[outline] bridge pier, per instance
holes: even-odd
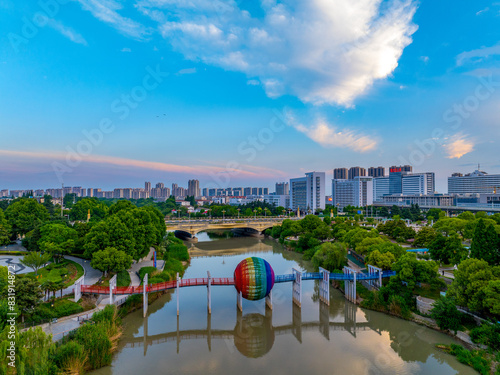
[[[179,286],[180,282],[179,273],[177,273],[176,280],[176,288],[177,306],[177,316],[179,316]]]
[[[147,290],[148,284],[148,274],[146,273],[143,280],[143,317],[145,317],[147,316],[148,306],[148,294]]]
[[[109,304],[113,304],[114,302],[113,295],[113,291],[116,287],[117,275],[115,275],[110,279],[109,283],[109,287],[110,297]]]
[[[144,316],[143,331],[143,335],[144,339],[143,341],[144,351],[144,355],[145,357],[147,353],[147,349],[148,343],[147,344],[148,329],[148,318],[146,313]]]
[[[382,285],[382,269],[379,268],[371,265],[368,265],[368,269],[370,276],[373,276],[377,274],[378,272],[378,280],[371,280],[370,279],[369,284],[378,288],[380,288]]]
[[[237,292],[237,308],[241,313],[242,311],[242,292],[240,291],[241,292]]]
[[[270,309],[271,310],[273,309],[272,302],[272,290],[271,290],[268,295],[267,297],[266,295],[265,301],[266,307]]]
[[[330,302],[329,298],[330,296],[330,280],[329,278],[330,272],[320,267],[319,271],[322,277],[322,280],[320,280],[319,287],[319,293],[320,301],[324,303],[329,306]]]
[[[293,268],[293,273],[295,276],[295,280],[294,278],[292,289],[293,287],[293,292],[292,297],[293,301],[297,306],[301,307],[301,289],[302,273],[299,271]]]
[[[353,269],[346,266],[345,266],[343,270],[345,275],[353,275],[353,281],[345,279],[345,298],[351,302],[356,304],[356,276],[357,272]]]
[[[75,285],[74,291],[75,297],[75,302],[78,302],[81,298],[81,293],[82,295],[81,289],[82,291],[82,286],[84,283],[84,276],[83,276],[77,280],[74,285]]]
[[[211,312],[211,281],[212,281],[210,272],[208,270],[207,273],[208,277],[207,288],[207,305],[208,313],[210,316]]]

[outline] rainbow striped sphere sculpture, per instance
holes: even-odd
[[[259,300],[265,298],[270,292],[274,284],[274,271],[268,262],[261,258],[257,257],[251,257],[243,260],[239,263],[234,272],[234,277],[235,287],[237,291],[242,293],[242,297],[248,300]]]

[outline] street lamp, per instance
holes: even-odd
[[[255,208],[253,211],[255,215],[255,221],[256,219],[256,214],[257,210]]]
[[[223,217],[223,221],[225,221],[225,212],[227,211],[223,210],[222,209]]]
[[[238,213],[238,221],[240,217],[240,210],[242,209],[239,208],[237,209]]]

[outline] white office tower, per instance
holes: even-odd
[[[324,210],[325,206],[325,172],[308,172],[304,177],[292,179],[290,181],[290,204],[293,211],[300,209],[301,211],[314,213],[318,209]]]

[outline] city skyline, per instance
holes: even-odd
[[[361,165],[367,167],[411,164],[416,172],[435,171],[437,191],[446,192],[447,178],[454,172],[471,173],[478,164],[491,174],[500,173],[500,165],[497,157],[500,71],[497,67],[500,57],[498,19],[500,4],[484,1],[462,4],[447,0],[442,2],[388,1],[384,10],[376,0],[366,1],[366,12],[348,1],[317,2],[265,1],[248,4],[217,0],[208,5],[202,0],[193,1],[194,9],[177,0],[167,2],[142,0],[124,4],[113,0],[102,4],[89,0],[57,3],[49,10],[38,3],[18,4],[10,0],[1,3],[2,50],[7,51],[0,59],[0,83],[5,89],[0,108],[2,135],[0,142],[0,184],[7,189],[61,186],[140,186],[145,180],[172,182],[198,178],[201,186],[273,186],[276,181],[292,178],[313,170],[331,172],[334,167]],[[46,23],[34,18],[35,14],[46,14]],[[300,56],[309,56],[307,64]],[[377,160],[367,166],[366,160]],[[358,30],[371,30],[361,35]],[[294,27],[279,27],[283,23]]]

